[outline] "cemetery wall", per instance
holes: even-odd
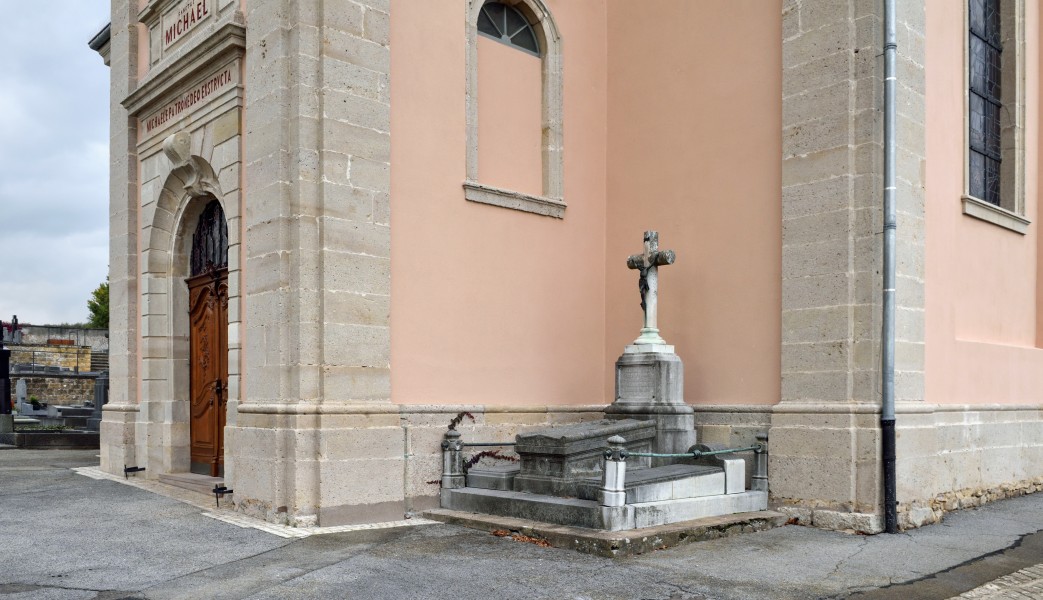
[[[92,350],[91,346],[65,346],[42,343],[8,344],[5,346],[11,350],[11,365],[33,365],[54,366],[75,371],[85,372],[90,370]]]
[[[612,401],[612,364],[624,346],[636,337],[641,318],[635,273],[624,267],[625,257],[638,252],[643,229],[658,229],[662,248],[676,251],[677,263],[660,269],[659,328],[685,362],[685,400],[691,404],[775,404],[780,398],[781,173],[780,169],[782,10],[779,0],[708,0],[697,2],[612,2],[608,12],[608,117],[607,306],[604,359],[605,401]],[[712,60],[684,61],[680,68],[675,57],[712,56]],[[700,35],[690,35],[688,28],[698,22]]]
[[[109,347],[108,334],[108,329],[96,329],[76,327],[69,327],[46,325],[23,325],[19,327],[22,332],[22,341],[26,344],[47,344],[48,340],[71,340],[74,346],[89,346],[93,352],[107,352]]]
[[[23,376],[18,378],[26,381],[27,400],[35,396],[40,402],[52,405],[80,405],[93,400],[95,379],[94,375],[59,374],[61,375],[37,376]],[[17,381],[13,376],[12,381]]]

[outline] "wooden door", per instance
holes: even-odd
[[[225,424],[228,374],[227,363],[227,305],[228,299],[227,268],[188,278],[190,305],[190,377],[191,403],[190,407],[191,471],[217,477],[223,475],[223,429]]]

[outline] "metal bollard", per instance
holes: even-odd
[[[768,492],[768,436],[767,432],[758,432],[756,436],[757,441],[762,447],[755,452],[755,459],[754,472],[751,482],[751,490]]]
[[[461,434],[455,430],[450,430],[445,433],[442,443],[443,455],[443,472],[441,480],[442,489],[456,489],[465,487],[465,475],[463,471],[462,448]]]

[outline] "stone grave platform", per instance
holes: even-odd
[[[659,249],[657,231],[644,232],[644,253],[628,257],[627,267],[638,271],[644,322],[640,336],[626,347],[616,363],[616,400],[606,410],[602,420],[518,434],[514,445],[520,464],[464,470],[463,450],[467,445],[456,430],[447,431],[443,444],[443,471],[440,498],[442,509],[481,514],[488,518],[509,518],[597,530],[617,531],[638,529],[733,514],[765,512],[768,506],[766,444],[743,448],[714,448],[696,444],[694,409],[684,402],[683,362],[660,335],[657,324],[658,268],[674,263],[674,252]],[[746,464],[734,454],[756,450],[757,461],[753,490],[745,490]],[[476,447],[495,444],[473,443]]]

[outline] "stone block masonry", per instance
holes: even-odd
[[[881,498],[879,430],[883,167],[883,3],[852,0],[788,0],[783,2],[782,143],[782,364],[781,403],[772,411],[770,472],[773,498],[784,505],[817,509],[816,526],[877,531]],[[924,44],[911,42],[899,48],[899,62],[905,76],[898,92],[904,126],[898,138],[899,242],[896,295],[897,324],[896,398],[901,401],[924,401],[924,297],[923,176],[919,167],[924,157]],[[925,1],[899,2],[898,22],[901,40],[923,42]]]
[[[12,367],[19,365],[32,365],[56,367],[77,372],[85,372],[91,369],[92,350],[90,346],[73,346],[42,344],[6,344],[11,351],[11,361]]]
[[[63,374],[59,375],[18,377],[26,380],[27,399],[35,397],[39,402],[58,406],[80,405],[93,400],[95,379],[94,374],[88,375]]]
[[[404,486],[371,476],[373,472],[403,472],[402,441],[395,451],[374,453],[369,448],[341,455],[339,449],[356,447],[371,436],[368,427],[383,429],[390,439],[401,440],[397,410],[390,402],[390,197],[390,3],[385,0],[362,0],[334,5],[313,0],[302,0],[287,7],[280,3],[250,3],[246,9],[245,87],[259,92],[247,95],[244,141],[245,187],[250,193],[244,218],[245,300],[244,383],[237,421],[226,437],[236,478],[236,498],[246,510],[272,520],[297,524],[403,513]],[[355,311],[347,302],[371,308]]]

